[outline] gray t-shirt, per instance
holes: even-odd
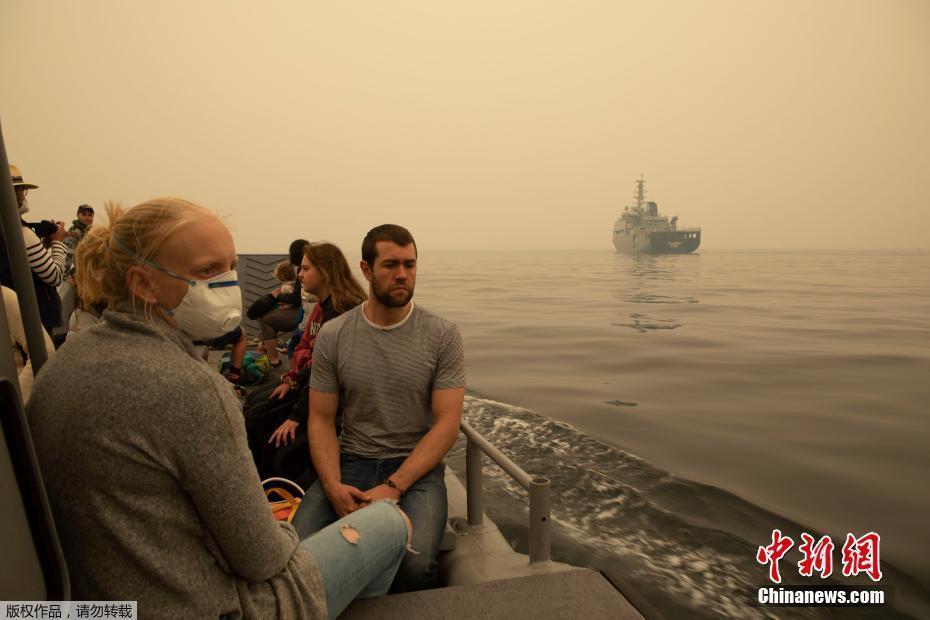
[[[431,396],[434,390],[465,387],[464,354],[460,332],[455,324],[415,305],[403,321],[388,327],[375,326],[364,316],[362,304],[323,325],[316,341],[310,387],[318,391],[339,394],[343,417],[341,451],[366,458],[389,458],[407,456],[432,426]]]

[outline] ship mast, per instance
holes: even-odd
[[[636,208],[641,210],[643,206],[645,199],[646,195],[645,190],[645,181],[644,176],[642,173],[640,179],[635,181],[636,187],[635,191],[634,196],[636,200]]]

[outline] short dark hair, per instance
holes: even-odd
[[[309,241],[302,239],[297,239],[290,244],[288,254],[290,263],[293,265],[300,265],[302,261],[305,246],[309,244]]]
[[[94,209],[90,206],[85,204],[81,204],[77,209],[77,214],[79,215],[83,213],[88,213],[93,215],[94,213]]]
[[[410,232],[405,228],[401,226],[392,224],[382,224],[370,230],[366,235],[363,241],[361,250],[363,261],[372,267],[377,257],[377,251],[376,244],[380,241],[390,241],[402,247],[413,244],[416,252],[416,244],[414,239]]]

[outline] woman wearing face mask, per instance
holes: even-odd
[[[293,479],[299,478],[310,464],[305,446],[295,471],[276,471],[273,466],[277,449],[295,441],[299,431],[305,436],[309,408],[308,387],[312,363],[313,346],[320,328],[327,321],[353,308],[367,299],[366,293],[354,276],[341,250],[332,243],[322,242],[303,245],[299,276],[303,289],[320,300],[313,308],[304,332],[292,358],[290,371],[281,376],[281,382],[270,392],[261,390],[251,393],[245,408],[246,424],[250,445],[261,478],[280,474]]]
[[[248,450],[242,416],[231,385],[197,356],[191,340],[212,338],[230,330],[240,320],[241,308],[234,243],[227,228],[206,209],[179,199],[152,200],[126,211],[108,206],[109,225],[95,226],[77,251],[78,288],[83,299],[108,302],[102,323],[74,334],[45,366],[34,387],[29,409],[31,429],[77,600],[138,600],[140,616],[294,618],[336,617],[354,597],[385,593],[403,556],[410,523],[394,504],[380,502],[352,513],[350,526],[362,535],[351,545],[338,524],[301,542],[290,525],[273,520]]]

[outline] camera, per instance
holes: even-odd
[[[39,239],[47,237],[53,234],[57,231],[58,227],[54,221],[43,220],[37,223],[22,222],[23,224],[33,230]]]

